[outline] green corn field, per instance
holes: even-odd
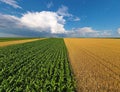
[[[75,92],[75,84],[71,70],[68,60],[67,51],[65,44],[62,38],[50,38],[48,39],[40,40],[32,42],[4,47],[0,48],[0,92]]]

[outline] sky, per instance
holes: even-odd
[[[120,37],[120,0],[0,0],[0,37]]]

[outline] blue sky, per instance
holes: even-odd
[[[45,37],[52,37],[50,36],[59,37],[120,37],[120,0],[0,0],[0,37],[8,36],[12,37],[17,36],[31,36],[36,37],[34,36]]]

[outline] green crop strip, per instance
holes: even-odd
[[[65,44],[62,38],[52,38],[48,39],[45,39],[43,40],[26,43],[12,46],[4,47],[0,49],[0,92],[74,92],[75,90],[75,85],[69,64],[68,60],[67,51]]]

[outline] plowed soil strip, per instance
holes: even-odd
[[[64,40],[68,49],[70,60],[71,65],[76,79],[77,84],[77,88],[78,92],[120,92],[120,69],[119,71],[120,63],[120,56],[118,53],[120,50],[118,47],[120,46],[120,40],[108,39],[71,39],[73,38],[66,39],[68,38],[64,39]],[[115,53],[117,47],[118,51],[116,52]],[[110,44],[112,45],[109,45]]]
[[[4,42],[0,42],[0,47],[9,46],[10,45],[19,44],[23,43],[30,42],[38,40],[42,40],[40,39],[26,39],[28,40],[23,40],[11,41]]]

